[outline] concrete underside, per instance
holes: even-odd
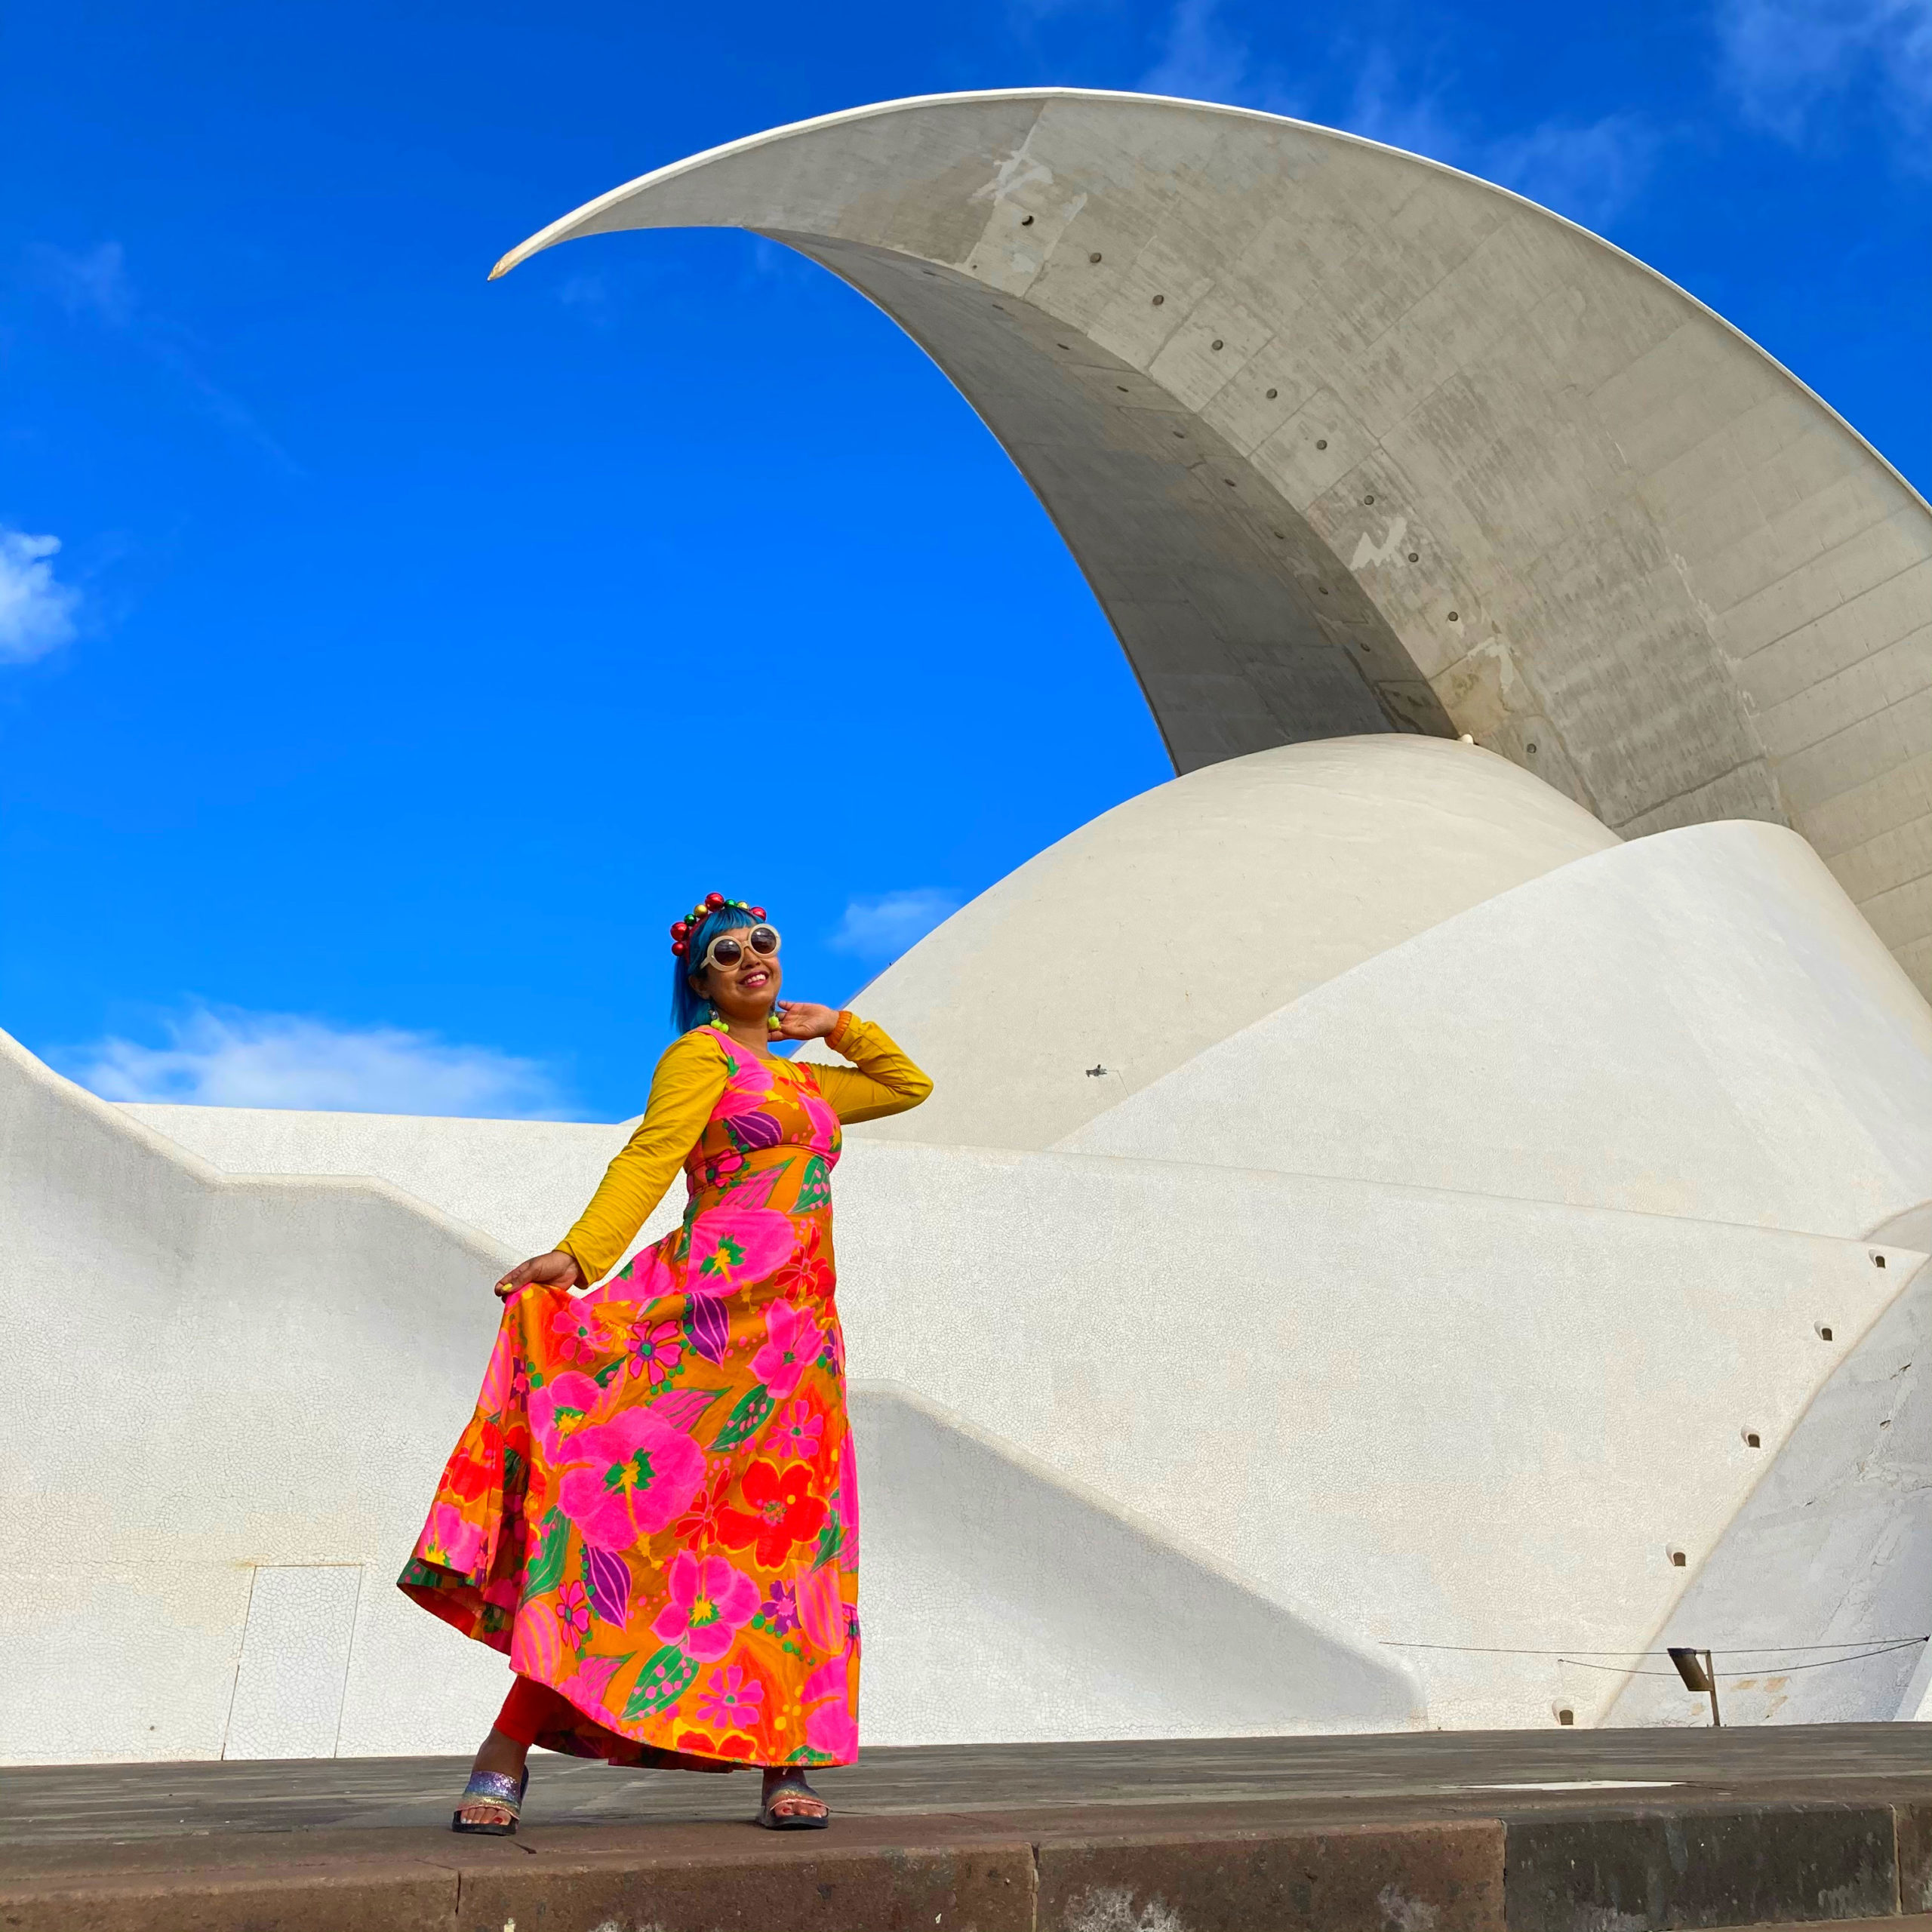
[[[503,268],[559,241],[632,228],[736,226],[789,245],[857,288],[915,338],[958,387],[1033,487],[1106,610],[1181,773],[1270,746],[1377,731],[1472,736],[1571,795],[1622,836],[1734,817],[1782,822],[1804,833],[1922,989],[1932,989],[1932,510],[1822,401],[1721,319],[1637,261],[1560,218],[1484,182],[1347,135],[1250,111],[1132,95],[1031,89],[889,103],[751,137],[614,189],[512,251]]]
[[[1915,1932],[1932,1900],[1932,1743],[1924,1727],[1894,1724],[1752,1731],[1443,1735],[885,1751],[820,1777],[839,1816],[832,1832],[774,1837],[746,1828],[752,1780],[636,1774],[540,1756],[525,1823],[515,1841],[457,1838],[443,1828],[463,1763],[435,1759],[0,1771],[0,1925],[15,1932],[242,1932],[243,1928],[493,1932],[513,1922],[548,1931],[855,1932],[923,1926],[999,1932],[1663,1932],[1675,1928],[1809,1921]]]

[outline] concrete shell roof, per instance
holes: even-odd
[[[1050,847],[974,900],[888,968],[853,1003],[915,1050],[936,1082],[934,1096],[915,1112],[853,1130],[864,1138],[1044,1149],[1216,1044],[1416,935],[1542,875],[1618,845],[1617,838],[1574,803],[1498,756],[1451,741],[1383,734],[1281,746],[1206,767],[1130,799]]]
[[[645,176],[585,205],[504,257],[497,273],[558,241],[632,227],[738,226],[789,245],[858,288],[912,334],[964,393],[1040,496],[1114,623],[1180,772],[1287,743],[1386,730],[1475,739],[1555,784],[1624,836],[1737,816],[1787,823],[1804,832],[1921,988],[1932,992],[1932,510],[1874,451],[1797,380],[1685,293],[1599,238],[1497,186],[1350,136],[1253,112],[1140,96],[1038,89],[889,103],[755,136]]]

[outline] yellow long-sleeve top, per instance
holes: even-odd
[[[706,1026],[687,1032],[667,1048],[656,1067],[644,1116],[625,1147],[613,1160],[592,1200],[557,1247],[573,1256],[586,1283],[595,1283],[617,1264],[696,1146],[726,1085],[731,1067],[715,1031]],[[812,1063],[819,1090],[842,1122],[855,1122],[896,1114],[920,1104],[931,1092],[932,1081],[880,1028],[844,1011],[826,1041],[857,1069]],[[774,1065],[779,1078],[790,1077],[790,1062],[778,1058]]]

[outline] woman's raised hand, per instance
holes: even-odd
[[[569,1287],[582,1284],[583,1278],[578,1264],[574,1257],[562,1251],[554,1251],[520,1263],[495,1283],[494,1291],[505,1300],[527,1284],[534,1283],[538,1286]]]
[[[781,1026],[774,1037],[795,1041],[825,1037],[834,1029],[840,1017],[839,1010],[813,1003],[780,1001],[777,1002],[775,1010]]]

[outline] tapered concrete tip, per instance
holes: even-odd
[[[499,259],[491,271],[487,280],[494,281],[506,275],[516,263],[516,252],[513,251]]]

